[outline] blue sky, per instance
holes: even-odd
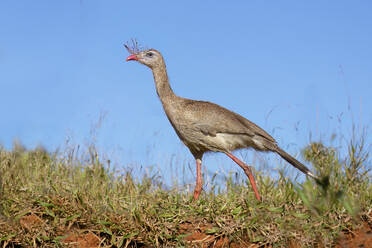
[[[282,147],[297,151],[311,140],[327,139],[334,131],[350,135],[352,120],[359,125],[370,125],[372,121],[372,3],[367,1],[155,1],[12,1],[0,1],[0,104],[1,108],[0,131],[0,143],[9,149],[16,137],[29,148],[41,144],[52,150],[62,145],[69,136],[79,145],[89,140],[91,127],[103,116],[102,126],[98,130],[97,143],[101,148],[119,159],[121,164],[132,163],[152,163],[179,153],[190,161],[192,157],[177,138],[166,118],[156,94],[150,70],[139,64],[126,62],[127,53],[122,44],[132,38],[137,38],[143,45],[160,50],[165,58],[172,87],[178,95],[189,98],[212,101],[239,113],[262,127],[274,136]]]

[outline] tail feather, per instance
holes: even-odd
[[[293,166],[300,170],[301,171],[305,174],[315,179],[315,180],[319,180],[307,167],[297,160],[280,148],[278,147],[276,147],[275,151],[284,159]]]

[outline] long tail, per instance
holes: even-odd
[[[281,148],[277,147],[276,146],[275,152],[276,152],[284,159],[289,163],[301,171],[305,174],[313,178],[317,181],[319,180],[307,167],[300,162],[284,151]]]

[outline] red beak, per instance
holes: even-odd
[[[136,55],[131,55],[127,57],[126,60],[127,61],[136,60],[137,62],[138,58]]]

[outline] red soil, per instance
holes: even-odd
[[[214,227],[210,224],[205,224],[185,223],[180,225],[180,234],[186,234],[184,239],[191,247],[212,248],[210,247],[221,248],[225,247],[238,248],[244,247],[247,248],[255,248],[261,247],[255,244],[244,241],[245,240],[230,242],[227,236],[217,236],[213,234],[208,234],[206,233]],[[343,233],[338,240],[336,248],[367,248],[372,247],[372,212],[369,220],[363,222],[359,229]],[[101,239],[92,232],[82,233],[84,234],[77,234],[78,230],[75,230],[76,232],[68,234],[61,242],[70,247],[89,248],[93,248],[100,247]],[[20,225],[29,232],[40,228],[40,226],[44,224],[43,220],[37,216],[32,214],[33,215],[24,216],[20,218]],[[291,240],[288,244],[288,248],[300,248],[301,244]],[[261,246],[262,247],[272,247],[271,245]]]

